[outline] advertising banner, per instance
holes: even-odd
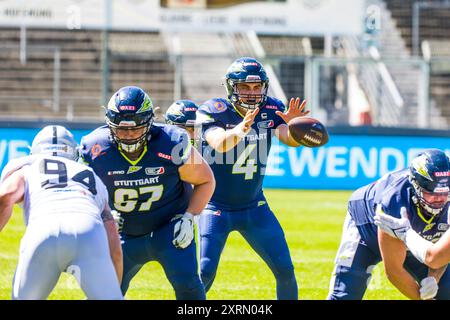
[[[446,151],[450,156],[450,138],[445,137],[367,135],[332,134],[326,146],[318,148],[308,148],[304,147],[294,148],[282,144],[274,138],[267,165],[264,186],[270,188],[319,189],[343,189],[352,190],[376,180],[388,172],[403,168],[409,165],[411,159],[423,149],[432,148],[438,148]],[[33,128],[0,128],[0,171],[9,160],[29,154],[28,146],[30,146],[35,135],[40,130]],[[78,142],[82,136],[88,134],[91,130],[82,130],[70,129]]]

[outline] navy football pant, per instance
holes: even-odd
[[[178,249],[172,244],[174,226],[178,219],[176,219],[148,235],[137,237],[122,236],[122,243],[124,266],[123,278],[121,288],[124,295],[128,289],[131,280],[147,262],[154,261],[159,262],[162,266],[168,279],[175,290],[175,295],[178,300],[203,300],[206,298],[204,288],[198,273],[198,269],[195,239],[186,249]]]
[[[335,266],[331,281],[329,294],[327,299],[332,300],[361,300],[364,295],[371,278],[372,271],[377,264],[382,260],[378,245],[376,225],[368,224],[357,226],[348,213],[344,225],[341,243],[336,258]],[[404,264],[405,269],[419,282],[428,275],[428,267],[420,262],[412,255],[408,254]],[[439,290],[435,299],[439,299],[446,300],[450,299],[450,272],[447,268],[439,283]]]
[[[267,204],[254,208],[241,211],[233,211],[205,209],[200,216],[199,224],[200,244],[200,261],[201,277],[207,292],[213,283],[218,268],[219,260],[229,233],[235,230],[239,232],[267,264],[275,276],[277,285],[277,299],[285,299],[294,300],[298,299],[298,289],[293,266],[290,254],[282,228],[275,216]]]

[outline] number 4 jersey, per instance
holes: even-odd
[[[140,158],[134,161],[127,158],[117,147],[116,143],[111,140],[109,127],[105,126],[100,127],[83,138],[81,142],[83,159],[103,181],[108,189],[110,207],[120,212],[124,220],[122,232],[127,235],[138,236],[150,233],[170,221],[175,215],[184,213],[188,206],[192,190],[191,186],[183,182],[180,178],[178,169],[190,155],[191,147],[190,140],[186,132],[174,126],[158,124],[152,124],[147,144]]]
[[[273,135],[276,128],[286,122],[274,112],[279,111],[284,112],[285,108],[283,102],[268,96],[267,101],[256,116],[250,133],[233,148],[226,153],[217,152],[210,147],[205,139],[205,133],[213,127],[219,127],[226,130],[231,129],[242,122],[243,118],[231,104],[226,99],[216,99],[208,100],[200,106],[197,115],[197,120],[202,126],[202,140],[203,156],[210,165],[214,173],[216,181],[216,188],[209,205],[229,210],[239,210],[257,206],[260,202],[265,200],[262,190],[262,185]]]
[[[26,181],[23,205],[23,209],[25,224],[27,225],[35,219],[39,217],[58,214],[83,213],[94,217],[101,221],[101,213],[104,209],[108,200],[107,190],[105,186],[95,174],[92,169],[83,164],[62,157],[39,155],[33,155],[12,160],[3,170],[1,181],[18,169],[22,169]]]

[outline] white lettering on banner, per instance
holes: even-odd
[[[19,157],[25,156],[29,154],[28,150],[29,142],[25,140],[0,140],[0,168],[1,166],[2,165],[6,165],[5,161],[6,162]],[[8,157],[6,160],[6,155],[8,152]]]
[[[0,143],[0,165],[2,165],[3,164],[6,153],[7,144],[7,140],[1,140]]]
[[[402,152],[398,149],[392,148],[381,148],[380,153],[380,158],[379,175],[381,176],[388,172],[393,171],[395,171],[401,169],[405,167],[405,157]],[[395,161],[395,166],[393,167],[389,167],[389,159],[394,157]]]
[[[327,148],[320,148],[318,151],[316,156],[314,157],[313,149],[309,148],[300,148],[300,158],[297,157],[297,153],[295,148],[288,148],[288,153],[291,171],[293,176],[301,176],[306,166],[308,169],[310,176],[315,177],[319,176],[323,163],[325,159]]]
[[[283,165],[285,159],[280,154],[286,151],[286,147],[278,143],[274,143],[270,151],[270,156],[268,160],[267,166],[265,171],[265,175],[276,176],[284,176],[285,174],[285,170],[281,168],[281,165]]]
[[[340,157],[338,156],[340,155],[344,156],[348,153],[348,149],[345,147],[334,147],[328,149],[327,159],[326,166],[326,175],[331,178],[341,178],[347,176],[347,170],[343,169],[338,169],[337,166],[346,166],[347,162],[346,158]]]
[[[352,178],[363,177],[371,178],[375,179],[393,171],[407,167],[413,157],[426,148],[412,148],[405,151],[391,147],[381,148],[372,147],[366,150],[360,147],[355,147],[349,148],[341,146],[333,147],[324,147],[316,149],[308,148],[297,148],[287,147],[279,143],[273,143],[271,150],[267,168],[266,175],[282,177],[286,174],[285,151],[287,151],[288,163],[292,176],[297,177],[308,175],[311,177],[317,177],[324,173],[330,178],[343,178],[348,177]],[[449,155],[449,149],[445,152]]]
[[[378,153],[376,148],[370,148],[369,153],[369,159],[365,158],[365,154],[363,149],[358,147],[350,148],[350,156],[349,163],[350,161],[349,169],[349,173],[350,177],[354,177],[358,176],[358,166],[359,164],[367,177],[372,178],[376,177],[377,171],[377,160]]]
[[[28,155],[29,153],[28,149],[29,145],[29,142],[25,140],[11,140],[9,143],[9,160]],[[27,149],[27,151],[21,151],[18,149]]]

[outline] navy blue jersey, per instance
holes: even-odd
[[[449,218],[448,216],[449,204],[443,209],[444,213],[436,218],[432,219],[427,215],[421,212],[412,200],[413,194],[413,188],[408,179],[408,169],[403,169],[386,175],[380,179],[373,183],[356,190],[352,195],[349,201],[348,208],[350,214],[357,225],[361,225],[374,222],[373,218],[375,214],[376,206],[380,204],[384,213],[399,218],[401,207],[405,207],[407,211],[412,228],[425,239],[431,241],[436,242],[449,227]]]
[[[275,130],[280,124],[285,124],[284,120],[274,113],[278,111],[284,112],[286,106],[279,100],[269,97],[265,105],[261,107],[252,126],[251,132],[232,149],[225,153],[217,152],[210,147],[205,139],[205,132],[213,127],[219,127],[226,130],[231,129],[242,122],[243,118],[227,99],[211,99],[201,105],[197,113],[197,122],[202,125],[202,142],[203,156],[210,165],[216,180],[216,189],[209,204],[228,210],[239,210],[256,206],[261,201],[265,201],[262,189],[262,185],[273,135]]]
[[[177,214],[184,213],[187,208],[192,190],[190,185],[181,181],[178,170],[190,154],[191,146],[189,138],[185,131],[173,126],[158,124],[153,124],[151,128],[148,142],[141,157],[135,161],[128,160],[119,150],[110,135],[110,130],[106,125],[99,128],[82,138],[81,142],[83,159],[95,172],[102,179],[108,190],[110,207],[121,212],[124,219],[123,233],[130,235],[141,235],[149,233],[162,226]]]

